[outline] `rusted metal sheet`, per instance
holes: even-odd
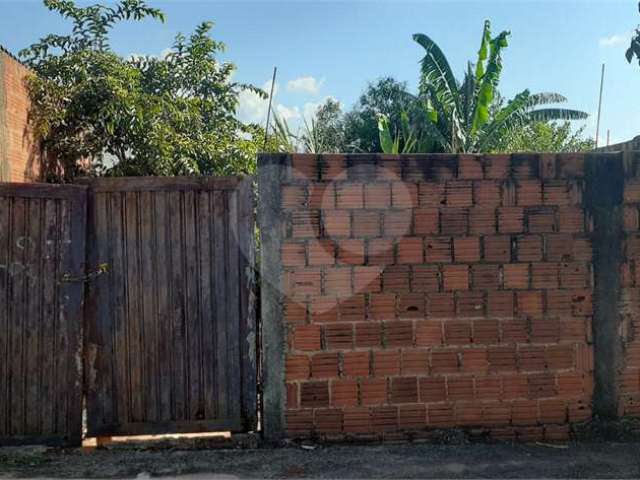
[[[0,445],[33,444],[80,445],[82,432],[82,346],[81,333],[83,309],[86,209],[86,187],[13,184],[0,184]]]
[[[251,179],[230,178],[128,178],[91,180],[89,198],[88,269],[106,269],[107,273],[97,276],[88,286],[85,326],[88,432],[91,436],[226,430],[245,431],[256,428],[256,408],[255,317],[253,303],[253,249],[254,221]]]

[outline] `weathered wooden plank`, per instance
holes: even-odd
[[[126,316],[129,347],[128,357],[129,365],[129,379],[130,415],[131,421],[138,422],[144,421],[144,398],[142,352],[143,344],[141,336],[141,320],[140,257],[139,220],[138,192],[124,192],[125,201],[123,213],[125,224],[124,245],[126,261],[126,269],[124,274],[126,278]]]
[[[215,333],[214,329],[215,315],[213,309],[215,293],[213,287],[213,220],[211,204],[211,195],[209,191],[199,191],[198,196],[198,241],[200,246],[199,267],[199,280],[201,293],[200,298],[200,306],[202,329],[202,353],[204,412],[206,418],[217,418],[216,399],[216,371],[218,367],[216,363]]]
[[[42,399],[40,389],[40,377],[39,373],[44,359],[41,354],[41,332],[42,328],[41,315],[41,307],[42,277],[41,266],[42,262],[40,234],[41,225],[42,203],[41,199],[27,199],[27,215],[28,221],[27,234],[22,244],[25,254],[27,293],[27,305],[25,350],[26,374],[24,379],[26,392],[25,407],[27,412],[25,434],[37,436],[41,431],[41,415]]]
[[[187,390],[185,356],[185,295],[183,227],[184,223],[184,200],[181,193],[171,191],[169,195],[170,246],[171,278],[171,288],[172,328],[170,333],[173,341],[172,377],[173,383],[173,403],[174,407],[173,418],[178,421],[187,420]]]
[[[201,293],[199,289],[199,279],[198,266],[199,246],[197,240],[197,214],[195,199],[195,192],[186,190],[183,194],[184,200],[184,246],[185,280],[186,286],[185,311],[186,353],[188,392],[188,419],[204,419],[203,400],[201,396],[202,391],[201,370],[201,314],[199,306],[199,297]]]
[[[236,237],[238,216],[238,190],[231,192],[225,192],[227,207],[226,217],[227,233],[226,243],[227,247],[226,252],[227,271],[225,303],[226,312],[225,321],[227,325],[228,343],[228,357],[227,376],[229,388],[229,404],[230,416],[237,417],[241,416],[242,402],[242,377],[240,351],[240,331],[241,327],[240,310],[240,286],[241,276],[239,270],[239,244]]]
[[[0,186],[0,197],[13,198],[33,198],[72,200],[73,198],[82,199],[86,196],[86,186],[76,185],[36,184],[14,183],[2,183]]]
[[[171,334],[171,323],[173,316],[171,309],[171,293],[170,288],[171,282],[170,257],[170,227],[168,203],[168,195],[163,192],[155,193],[155,205],[154,220],[156,247],[156,274],[155,279],[157,295],[158,348],[158,357],[159,377],[157,381],[159,392],[158,420],[164,422],[172,420],[172,396],[173,392],[172,381],[172,368],[173,346]]]
[[[70,445],[82,445],[82,424],[83,420],[82,401],[82,329],[83,324],[85,283],[83,278],[81,282],[76,280],[63,285],[62,292],[68,299],[66,315],[70,340],[69,344],[70,350],[68,358],[69,362],[69,379],[67,386],[69,394],[67,398],[68,404],[67,436]],[[85,194],[70,198],[70,210],[69,225],[70,240],[65,250],[69,255],[68,271],[74,279],[82,279],[86,269],[87,198]]]
[[[91,187],[95,192],[131,192],[154,191],[166,192],[208,190],[235,190],[242,180],[243,177],[107,177],[89,180]]]
[[[12,199],[0,197],[0,398],[3,402],[0,402],[0,438],[7,437],[9,433],[8,426],[10,415],[8,398],[9,386],[9,375],[10,369],[9,365],[10,355],[10,290],[9,275],[11,262],[9,249],[11,236],[11,209]]]
[[[216,371],[217,400],[218,404],[218,418],[224,418],[229,416],[228,400],[229,402],[228,363],[229,358],[227,354],[228,343],[226,313],[226,293],[225,288],[228,272],[227,253],[228,249],[227,240],[226,204],[224,192],[216,191],[213,194],[214,240],[215,301],[215,307],[216,315],[215,322],[217,347],[216,352],[216,363],[218,367]]]
[[[93,319],[84,323],[85,353],[85,385],[87,400],[88,427],[91,431],[95,426],[113,422],[116,415],[112,393],[116,387],[113,381],[114,376],[113,333],[109,319],[111,314],[110,303],[109,274],[113,268],[109,248],[110,242],[104,241],[110,235],[108,223],[109,219],[109,194],[94,194],[91,190],[88,197],[88,217],[87,242],[90,247],[87,251],[87,267],[90,272],[96,272],[101,265],[106,265],[107,271],[91,279],[87,285],[87,300],[85,304],[85,319]]]
[[[221,431],[240,432],[244,432],[243,421],[241,418],[236,418],[226,419],[219,420],[215,419],[198,421],[197,420],[175,421],[152,423],[147,422],[141,423],[118,424],[106,426],[100,431],[96,432],[98,436],[110,436],[149,435],[153,435],[177,433],[197,433]]]
[[[158,340],[156,314],[156,301],[157,297],[154,270],[154,266],[159,259],[155,257],[156,245],[154,231],[154,198],[152,192],[141,192],[139,199],[139,220],[140,226],[138,244],[141,258],[140,289],[142,306],[141,311],[141,348],[143,355],[143,371],[144,401],[143,408],[145,421],[154,422],[158,420],[157,399],[158,388],[157,349]]]
[[[130,422],[129,353],[129,341],[125,291],[126,293],[126,263],[124,239],[125,234],[123,216],[123,194],[115,192],[110,195],[109,229],[110,235],[109,239],[111,250],[111,265],[109,277],[109,282],[111,310],[111,327],[115,331],[114,342],[114,348],[116,383],[116,388],[114,392],[118,423],[124,424]]]
[[[60,243],[59,239],[58,200],[50,199],[44,201],[44,228],[42,245],[43,249],[43,264],[42,273],[44,280],[42,295],[42,311],[43,341],[42,345],[43,361],[41,372],[43,407],[42,413],[43,419],[43,435],[52,436],[56,435],[55,422],[55,364],[54,360],[56,353],[55,330],[57,322],[57,297],[58,259]]]
[[[26,286],[25,258],[24,251],[20,246],[26,234],[25,226],[27,200],[23,198],[15,198],[13,202],[12,223],[12,235],[10,241],[10,280],[11,286],[10,305],[10,336],[11,340],[9,400],[10,404],[10,427],[9,432],[10,436],[24,434],[25,430],[24,380],[26,373],[24,366],[24,320],[26,316],[25,302]]]
[[[67,324],[69,319],[66,315],[70,298],[65,291],[70,284],[65,282],[64,278],[68,275],[73,275],[69,268],[70,264],[67,250],[71,244],[70,222],[71,218],[71,209],[68,201],[59,201],[58,218],[59,242],[57,260],[57,307],[55,313],[56,326],[54,340],[56,344],[55,367],[55,382],[54,386],[55,398],[55,432],[60,433],[66,432],[68,427],[69,405],[67,388],[70,388],[72,364],[75,360],[72,356],[74,348],[71,328]]]
[[[80,446],[82,439],[82,335],[85,261],[86,209],[86,196],[78,196],[63,202],[62,215],[62,249],[61,262],[64,267],[63,280],[60,284],[61,305],[63,305],[60,316],[64,324],[60,326],[66,331],[66,379],[63,386],[66,390],[65,434],[70,444]]]

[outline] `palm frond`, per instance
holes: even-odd
[[[558,108],[547,108],[545,109],[538,109],[529,111],[527,115],[531,121],[542,121],[544,122],[558,120],[583,120],[589,117],[588,113],[578,110]]]
[[[541,92],[539,93],[531,94],[530,96],[529,107],[532,108],[541,105],[560,103],[564,103],[568,101],[568,99],[562,95],[558,93],[552,92]]]
[[[452,151],[452,143],[449,136],[444,134],[438,127],[438,126],[427,117],[425,122],[421,125],[424,135],[422,142],[435,146],[439,146],[442,151],[447,152]],[[428,152],[416,152],[419,153],[430,153]]]
[[[429,117],[427,122],[439,131],[440,135],[438,137],[442,139],[447,139],[442,143],[449,145],[449,149],[455,142],[453,138],[455,134],[454,126],[458,124],[457,120],[458,116],[458,112],[456,108],[449,110],[446,109],[445,105],[438,96],[436,87],[434,85],[430,85],[426,88],[428,93],[427,98],[430,105],[425,107],[426,109],[431,108],[436,114],[435,118],[434,116]],[[433,129],[429,128],[429,134],[432,135]],[[434,122],[433,118],[437,119]]]
[[[486,67],[486,71],[481,79],[478,91],[471,129],[471,137],[474,137],[478,130],[482,128],[484,124],[488,122],[490,117],[490,108],[499,82],[502,69],[501,52],[508,44],[507,39],[511,32],[503,31],[490,42],[490,52]]]
[[[461,115],[466,129],[469,130],[472,122],[472,114],[474,110],[476,85],[476,78],[473,72],[472,64],[469,62],[467,66],[467,71],[459,93],[461,109]]]
[[[485,63],[488,57],[489,50],[491,39],[490,23],[489,20],[485,20],[484,27],[481,40],[481,44],[478,53],[478,60],[476,64],[475,79],[478,84],[484,75],[485,71]]]
[[[453,73],[446,57],[437,44],[431,38],[424,34],[414,34],[413,39],[424,48],[426,52],[421,64],[420,93],[422,95],[426,94],[427,86],[434,85],[439,95],[446,104],[452,107],[457,105],[458,84]]]
[[[479,142],[474,147],[475,151],[480,152],[487,152],[497,137],[506,131],[520,126],[526,122],[527,118],[527,106],[530,96],[529,90],[525,90],[517,95],[502,109],[497,113],[492,121],[483,127],[482,133],[479,137]]]

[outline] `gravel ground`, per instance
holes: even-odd
[[[276,449],[232,450],[170,450],[128,449],[69,450],[34,448],[0,448],[0,478],[147,478],[156,477],[193,479],[208,478],[226,479],[237,478],[635,478],[640,478],[640,443],[600,443],[578,443],[559,446],[510,444],[492,444],[435,445],[430,444],[376,445],[365,446],[353,445],[319,446],[311,450],[296,447]]]

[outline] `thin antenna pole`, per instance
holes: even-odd
[[[601,77],[599,97],[598,108],[597,118],[596,133],[595,144],[596,148],[598,147],[599,139],[600,122],[601,114],[602,99],[605,68],[605,63],[602,64]]]
[[[271,86],[270,91],[268,109],[265,130],[263,150],[266,150],[267,145],[268,135],[270,120],[272,104],[274,89],[277,71],[277,67],[274,67]]]
[[[607,133],[606,146],[609,146],[610,144],[610,129],[607,129]]]

